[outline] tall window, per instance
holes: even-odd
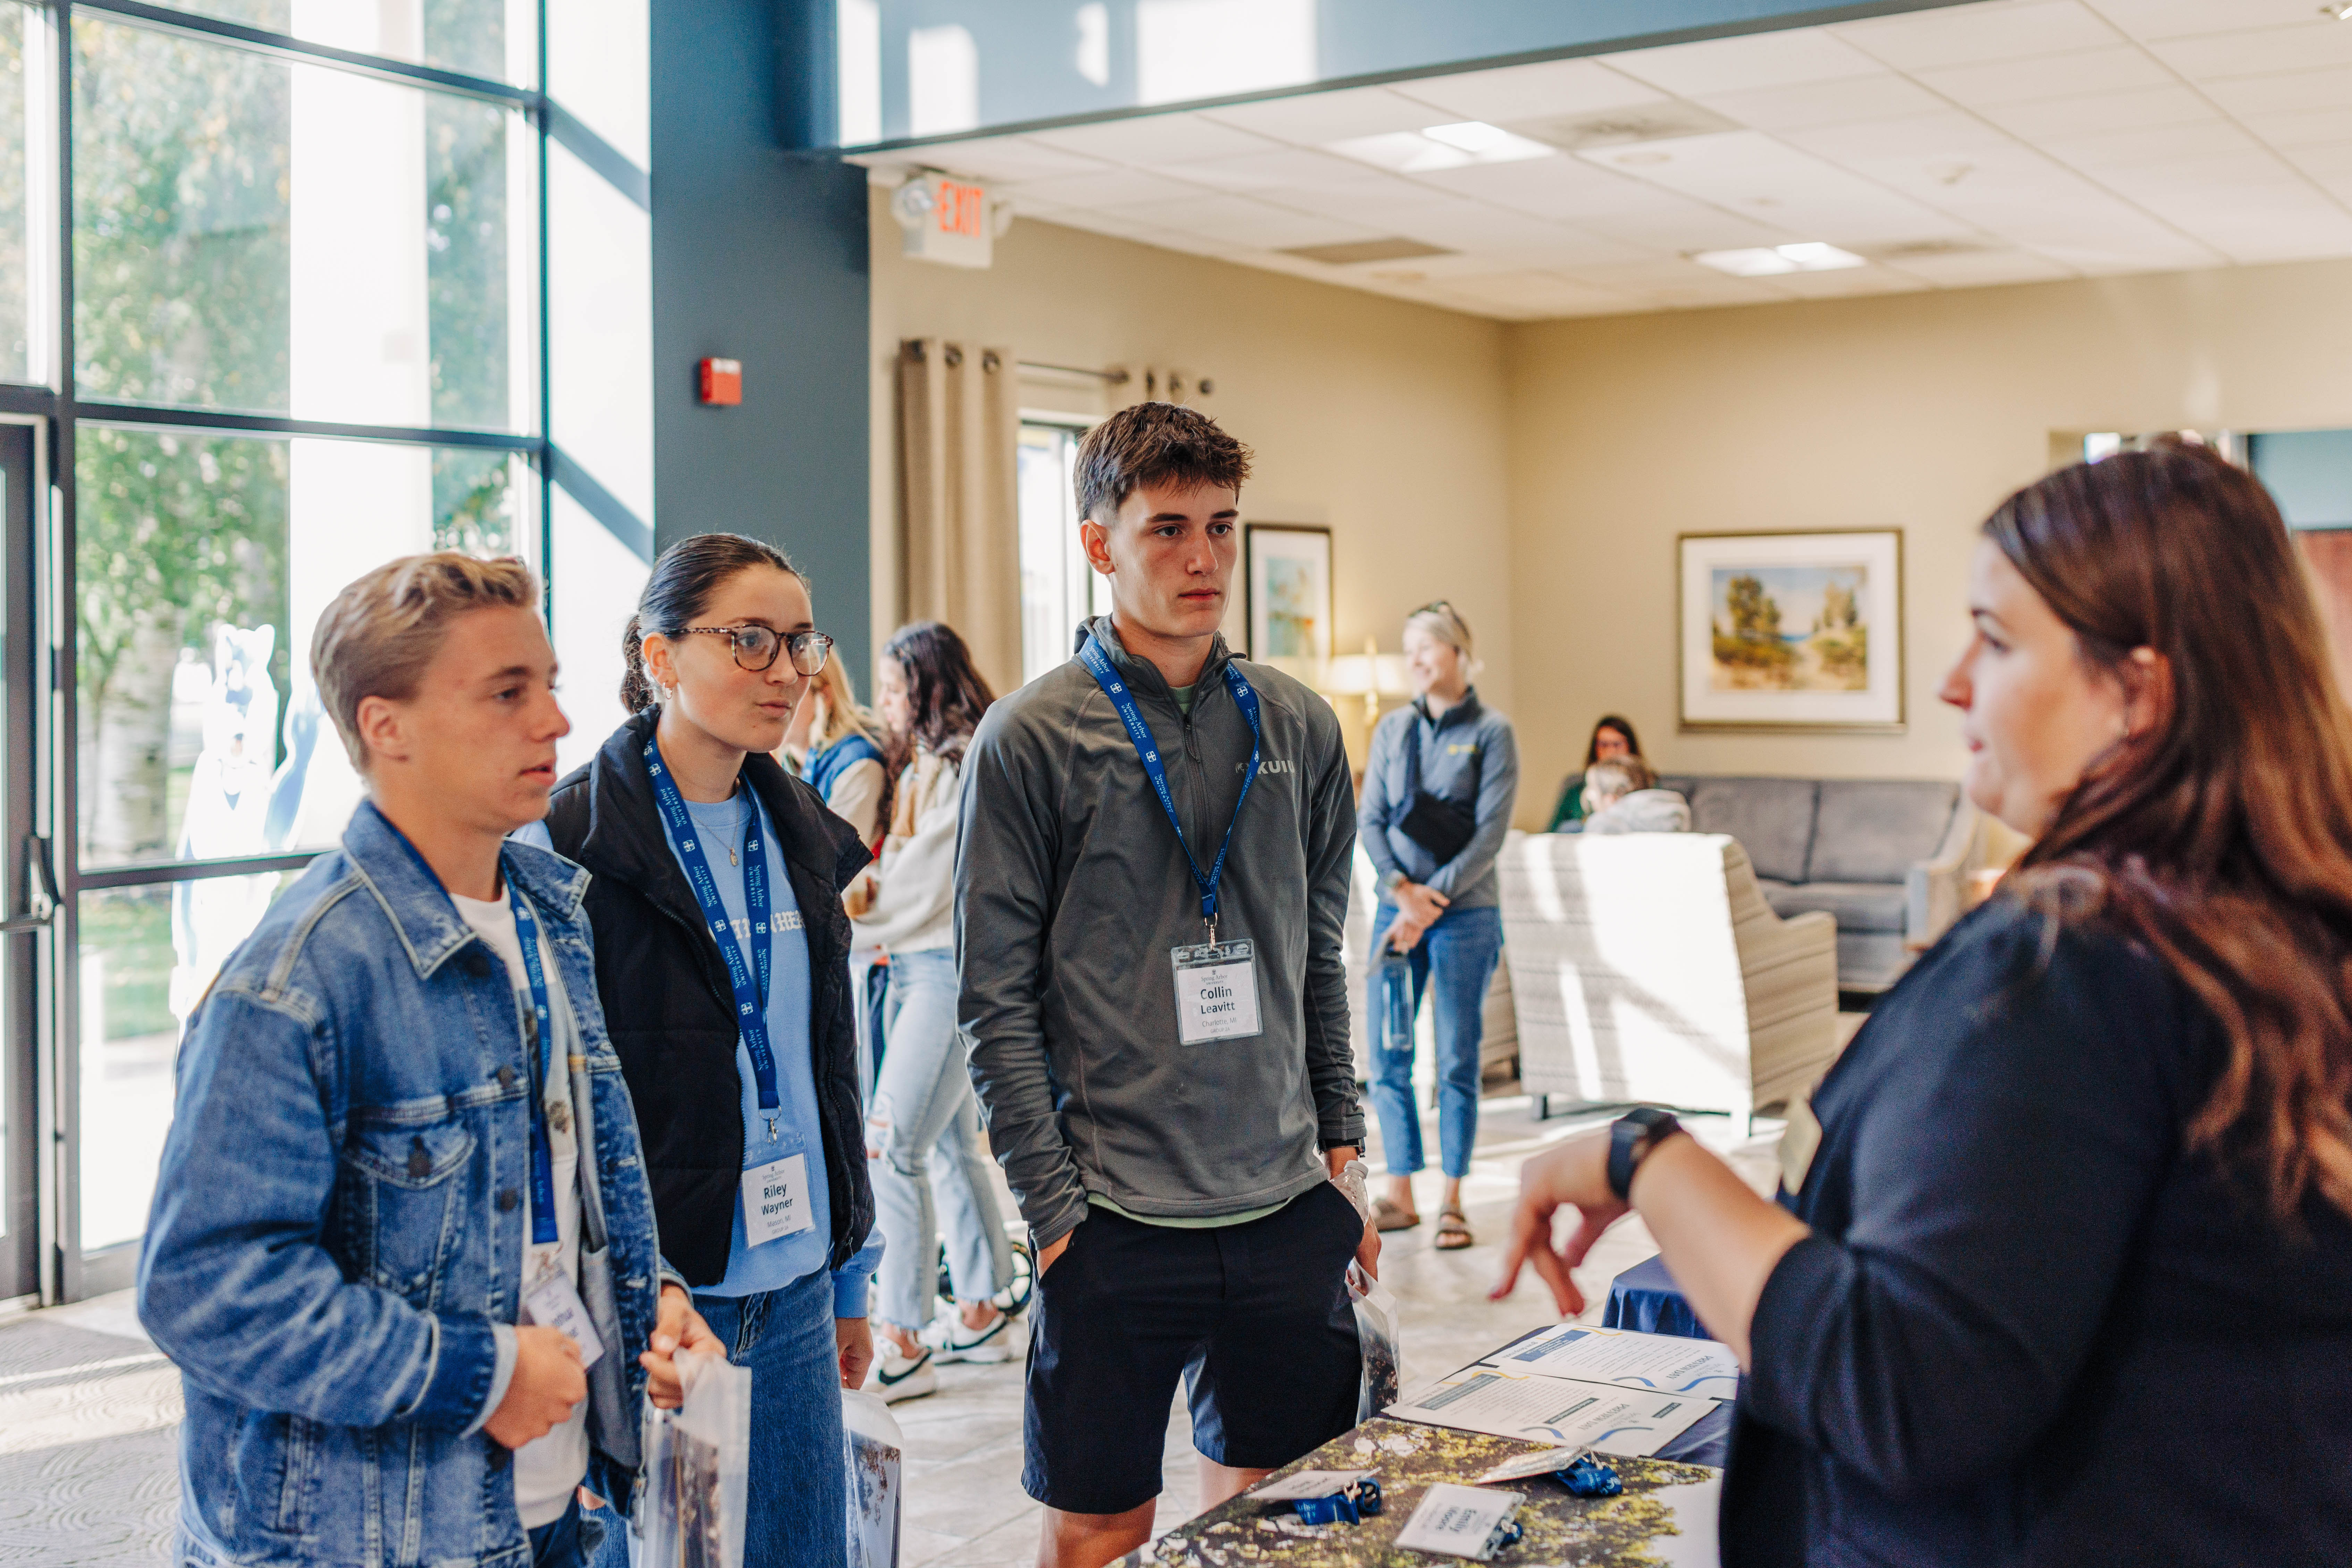
[[[1020,515],[1024,681],[1034,679],[1072,658],[1075,628],[1085,617],[1110,611],[1109,583],[1088,565],[1080,544],[1075,490],[1076,450],[1085,424],[1024,421],[1019,435],[1017,481]]]
[[[361,789],[308,671],[310,634],[332,595],[372,565],[432,548],[522,557],[551,582],[551,621],[569,669],[565,701],[590,747],[611,722],[600,664],[643,580],[652,541],[649,173],[645,0],[0,0],[0,418],[44,422],[53,489],[19,571],[46,573],[65,700],[43,723],[40,827],[63,907],[57,922],[58,1063],[71,1086],[61,1130],[77,1154],[54,1210],[70,1295],[126,1282],[170,1112],[173,1061],[186,1016],[215,973],[312,853],[337,841]]]

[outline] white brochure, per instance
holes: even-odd
[[[1449,1483],[1433,1483],[1395,1540],[1397,1547],[1485,1561],[1492,1555],[1495,1535],[1524,1500],[1524,1493],[1487,1490]]]
[[[1740,1369],[1729,1346],[1708,1341],[1562,1323],[1522,1340],[1486,1359],[1490,1365],[1593,1383],[1605,1383],[1669,1394],[1696,1394],[1727,1400],[1737,1398]]]
[[[1665,1394],[1524,1373],[1483,1364],[1472,1366],[1414,1390],[1383,1414],[1426,1424],[1634,1457],[1648,1456],[1716,1408],[1717,1400],[1691,1394]]]
[[[1336,1471],[1308,1469],[1257,1487],[1248,1494],[1254,1502],[1274,1502],[1325,1498],[1339,1492],[1375,1473],[1369,1469]]]

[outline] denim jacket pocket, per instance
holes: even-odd
[[[359,1255],[351,1261],[369,1281],[397,1292],[415,1306],[430,1307],[440,1288],[443,1263],[462,1229],[464,1183],[453,1179],[467,1167],[478,1142],[473,1131],[456,1117],[420,1125],[388,1115],[383,1120],[367,1119],[355,1127],[343,1148],[345,1202],[350,1211],[346,1233]]]

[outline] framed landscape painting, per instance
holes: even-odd
[[[1679,537],[1680,719],[1683,729],[1811,729],[1895,731],[1905,725],[1900,533],[1899,530],[1761,534],[1684,534]]]
[[[1298,661],[1297,668],[1309,668],[1331,657],[1333,582],[1330,529],[1312,526],[1250,523],[1244,529],[1247,657],[1255,660]]]

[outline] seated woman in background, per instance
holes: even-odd
[[[1590,738],[1583,768],[1565,780],[1547,831],[1561,831],[1590,815],[1584,794],[1587,770],[1602,761],[1618,761],[1641,755],[1638,740],[1629,721],[1613,714],[1605,716],[1597,721]]]
[[[1678,793],[1656,788],[1656,775],[1640,756],[1594,763],[1586,773],[1583,801],[1588,814],[1580,827],[1588,835],[1689,832],[1692,819],[1688,802]]]
[[[2314,604],[2278,510],[2255,479],[2204,447],[2172,445],[2063,470],[2009,499],[1986,523],[1968,583],[1974,636],[1940,692],[1962,712],[1970,800],[2035,842],[1986,904],[1962,921],[1886,994],[1811,1100],[1790,1106],[1777,1206],[1655,1110],[1529,1161],[1499,1294],[1530,1257],[1564,1311],[1582,1305],[1570,1272],[1610,1223],[1638,1209],[1700,1321],[1747,1366],[1722,1506],[1722,1560],[1728,1564],[2344,1564],[2352,1562],[2352,730]],[[1550,1246],[1554,1211],[1580,1211],[1563,1246]]]

